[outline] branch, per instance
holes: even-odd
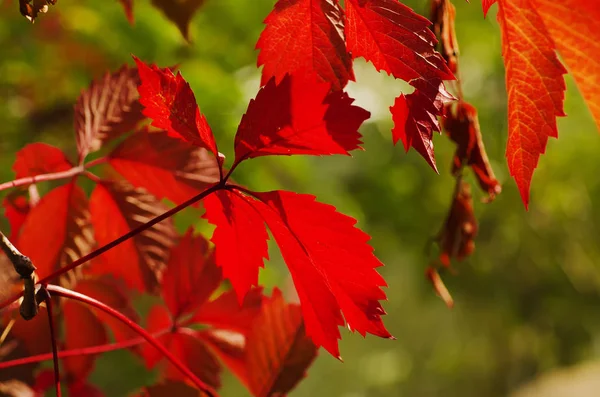
[[[70,178],[79,174],[83,172],[84,168],[80,166],[76,166],[68,170],[59,172],[44,174],[21,178],[16,180],[11,181],[0,184],[0,191],[15,187],[16,187],[34,184],[40,182],[57,180]]]
[[[68,289],[53,285],[48,285],[46,289],[55,295],[79,301],[103,311],[128,326],[164,355],[166,359],[178,369],[202,391],[212,397],[217,397],[216,392],[202,381],[186,366],[173,355],[152,335],[136,323],[121,313],[107,305],[95,299]]]
[[[58,397],[62,397],[61,387],[60,386],[60,376],[57,344],[56,337],[56,333],[53,314],[53,304],[50,295],[44,286],[40,291],[41,298],[45,301],[46,305],[49,323],[50,335],[51,339],[52,353],[54,372],[56,395]]]
[[[34,318],[38,311],[38,307],[35,298],[35,289],[32,275],[36,268],[32,263],[29,257],[22,254],[10,241],[0,230],[0,247],[12,263],[15,270],[24,281],[24,286],[23,301],[20,307],[20,315],[26,320]]]

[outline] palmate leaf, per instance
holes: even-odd
[[[58,148],[44,143],[33,143],[26,146],[17,152],[15,161],[12,167],[16,175],[15,176],[17,179],[29,176],[33,176],[42,174],[66,171],[74,167],[62,151]]]
[[[262,78],[263,86],[273,77],[279,82],[288,74],[299,72],[314,71],[320,81],[329,82],[333,90],[342,90],[349,80],[354,80],[351,57],[346,48],[344,34],[344,17],[343,12],[337,0],[279,0],[271,13],[265,20],[266,26],[259,39],[256,46],[260,51],[258,58],[258,66],[263,65]]]
[[[139,83],[139,77],[136,69],[124,66],[115,73],[106,74],[100,79],[93,81],[89,88],[82,92],[75,106],[75,115],[74,126],[77,140],[80,162],[85,158],[88,153],[98,150],[104,143],[134,128],[144,117],[141,112],[141,107],[138,101],[137,87]]]
[[[102,255],[94,264],[92,269],[95,273],[102,274],[106,273],[122,277],[127,282],[128,286],[153,293],[158,292],[158,287],[168,259],[169,250],[174,243],[176,235],[172,223],[172,219],[168,219],[155,225],[149,229],[124,242]],[[98,183],[93,191],[90,200],[90,207],[96,242],[101,246],[108,243],[166,211],[167,207],[143,189],[136,188],[125,182],[115,183]]]

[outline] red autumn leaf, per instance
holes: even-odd
[[[203,199],[206,212],[204,216],[211,224],[218,225],[211,240],[216,246],[216,262],[223,270],[223,276],[230,280],[241,301],[252,286],[258,286],[258,278],[259,268],[263,266],[263,258],[268,259],[268,249],[267,245],[268,235],[261,217],[248,202],[235,193],[227,190],[220,190]]]
[[[555,52],[555,47],[541,18],[530,0],[520,0],[512,1],[500,0],[498,18],[501,28],[504,64],[506,69],[506,81],[508,96],[509,135],[506,154],[510,173],[515,179],[525,206],[528,206],[531,179],[541,154],[545,152],[548,137],[557,137],[556,116],[564,116],[563,105],[565,85],[563,75],[566,71],[559,61]]]
[[[140,290],[144,288],[149,291],[155,293],[165,268],[170,248],[174,242],[175,234],[171,218],[155,225],[103,254],[91,269],[96,273],[107,274],[123,277],[129,286]],[[154,197],[141,188],[135,188],[125,182],[115,183],[97,184],[91,196],[90,205],[96,240],[98,245],[102,246],[123,235],[164,212],[168,209]]]
[[[130,24],[134,25],[133,5],[133,0],[119,0],[123,7],[125,12],[125,14]]]
[[[482,0],[482,5],[484,16],[484,17],[487,16],[489,9],[497,0]]]
[[[48,314],[44,306],[39,306],[40,310],[36,316],[29,320],[25,320],[20,317],[16,318],[13,326],[10,331],[10,335],[16,338],[23,346],[29,355],[36,355],[51,352],[52,347],[49,335],[50,329],[49,330]],[[10,316],[5,316],[4,326],[7,322],[6,319]]]
[[[454,99],[445,89],[442,82],[438,81],[439,89],[433,89],[423,83],[423,89],[416,89],[413,93],[406,95],[402,94],[396,98],[394,105],[390,108],[394,125],[392,132],[394,144],[401,140],[407,153],[411,146],[419,153],[436,172],[438,172],[435,161],[433,144],[432,140],[433,136],[433,131],[441,131],[437,117],[441,115],[444,104]]]
[[[489,196],[492,199],[501,192],[501,187],[492,170],[485,149],[482,138],[476,109],[471,105],[465,102],[459,102],[455,108],[451,106],[447,106],[442,119],[444,128],[452,140],[458,145],[453,160],[453,166],[452,173],[457,176],[461,171],[464,165],[470,166],[474,172],[480,186]]]
[[[212,184],[219,182],[219,171],[215,159],[206,149],[193,146],[174,138],[168,136],[164,131],[150,132],[147,128],[143,128],[130,136],[112,151],[108,157],[109,163],[134,186],[143,187],[158,198],[167,198],[176,203],[181,203],[189,199]]]
[[[421,79],[426,82],[433,81],[437,89],[439,80],[453,80],[454,77],[441,56],[434,49],[436,42],[435,36],[429,29],[431,22],[425,18],[413,12],[410,8],[395,0],[345,0],[347,17],[346,22],[346,33],[347,47],[354,58],[363,57],[372,63],[378,71],[383,70],[397,78],[410,82],[415,79]]]
[[[383,337],[391,337],[381,321],[381,315],[386,314],[378,301],[386,298],[380,287],[386,285],[382,277],[374,269],[382,265],[372,253],[372,249],[367,243],[369,236],[354,227],[355,220],[335,211],[334,207],[316,202],[313,196],[296,194],[291,192],[277,191],[262,193],[252,193],[258,200],[236,191],[220,198],[232,202],[232,195],[239,195],[238,201],[243,200],[257,211],[269,227],[291,272],[301,302],[308,334],[318,346],[323,346],[335,356],[339,356],[337,341],[340,337],[338,327],[346,323],[351,330],[356,330],[363,335],[369,333]],[[206,218],[216,223],[215,235],[220,232],[223,236],[217,242],[216,250],[234,250],[240,253],[240,263],[252,268],[252,274],[256,273],[256,268],[261,265],[255,252],[250,254],[237,246],[238,236],[261,234],[264,227],[260,222],[236,222],[236,213],[224,211],[225,217],[217,217],[212,211],[222,210],[220,206],[208,205]],[[231,263],[219,263],[220,266],[231,266]],[[242,207],[241,203],[236,203],[236,207]],[[243,296],[243,290],[237,294]]]
[[[359,148],[361,135],[357,132],[360,125],[369,117],[370,113],[359,107],[351,105],[354,100],[341,91],[329,94],[329,84],[316,81],[315,76],[301,75],[286,75],[278,85],[272,78],[258,93],[256,99],[251,100],[246,113],[241,120],[235,139],[236,164],[246,159],[268,155],[281,155],[304,154],[316,155],[347,154],[351,150]]]
[[[153,6],[162,11],[169,20],[176,24],[184,38],[189,41],[189,25],[195,13],[203,4],[206,0],[180,0],[176,1],[168,0],[152,0]]]
[[[249,388],[255,397],[266,397],[278,395],[286,395],[301,380],[306,376],[306,371],[316,357],[318,349],[305,334],[300,306],[285,303],[279,289],[274,289],[272,297],[266,299],[261,313],[256,319],[247,342],[246,355],[247,374]]]
[[[535,10],[541,18],[562,59],[573,76],[577,85],[590,109],[598,128],[600,129],[600,84],[600,60],[594,55],[600,53],[600,32],[597,28],[597,24],[600,19],[600,8],[597,2],[591,1],[569,0],[558,1],[540,0],[532,0]]]
[[[226,364],[240,367],[242,358],[241,350],[219,334],[225,331],[237,335],[243,341],[262,303],[262,289],[253,289],[239,304],[232,292],[227,292],[213,300],[208,300],[222,280],[221,270],[214,263],[214,253],[208,250],[208,242],[201,236],[193,237],[190,230],[173,249],[167,270],[163,279],[161,292],[167,307],[156,306],[152,309],[148,321],[148,327],[151,332],[169,331],[159,338],[171,352],[189,366],[198,377],[213,387],[219,387],[221,366],[217,358],[220,357]],[[152,367],[163,361],[161,354],[148,345],[144,350],[144,357],[148,366]],[[170,379],[183,379],[181,373],[169,364],[167,368],[166,377]],[[201,331],[195,331],[187,327],[193,324],[202,324],[210,327]]]
[[[214,137],[204,115],[201,114],[194,95],[189,85],[183,78],[179,71],[175,76],[171,70],[162,70],[154,65],[149,66],[134,56],[142,84],[138,88],[140,95],[140,102],[144,107],[143,114],[153,120],[152,125],[158,128],[164,129],[172,136],[182,139],[195,145],[210,150],[217,158],[218,152]]]
[[[38,205],[31,209],[23,225],[17,245],[21,252],[29,257],[37,268],[37,273],[39,277],[47,276],[56,270],[69,264],[90,252],[94,245],[93,235],[87,198],[81,188],[72,182],[52,190],[42,198]],[[75,282],[77,277],[71,272],[64,276],[61,282],[70,286]]]
[[[440,258],[440,262],[446,267],[450,267],[450,262],[453,257],[460,261],[473,252],[475,247],[474,240],[478,230],[477,220],[474,215],[470,187],[468,183],[458,180],[451,207],[443,228],[436,238],[441,251]]]
[[[75,119],[74,123],[80,160],[81,163],[88,153],[98,150],[106,142],[126,132],[133,130],[136,124],[143,120],[142,109],[138,101],[137,86],[140,80],[136,69],[124,66],[112,74],[106,74],[100,79],[94,81],[87,90],[82,92],[75,106]]]
[[[279,0],[265,21],[266,26],[260,37],[256,46],[260,51],[258,58],[258,66],[264,65],[262,73],[262,85],[265,85],[273,76],[278,84],[289,73],[312,71],[318,76],[320,81],[329,82],[333,90],[342,90],[349,80],[354,80],[351,55],[346,50],[344,34],[344,16],[341,8],[336,0]]]
[[[17,179],[25,177],[57,172],[66,171],[74,167],[59,148],[43,143],[33,143],[26,146],[17,152],[15,162],[13,166]]]

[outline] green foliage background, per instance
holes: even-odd
[[[405,85],[375,71],[369,63],[356,62],[357,83],[350,84],[351,95],[374,116],[362,129],[366,150],[347,158],[272,157],[253,160],[237,171],[237,180],[259,190],[284,188],[312,194],[360,220],[358,224],[370,234],[378,256],[386,265],[381,271],[389,283],[386,323],[396,342],[346,333],[341,344],[343,364],[323,352],[292,396],[442,396],[471,397],[505,395],[534,377],[553,369],[595,359],[600,355],[600,212],[600,140],[589,112],[569,77],[565,119],[559,121],[560,140],[551,140],[534,177],[530,212],[525,211],[504,159],[507,131],[504,77],[495,7],[484,21],[479,3],[456,1],[461,71],[466,99],[478,107],[485,144],[497,175],[503,185],[503,192],[492,204],[475,203],[480,226],[475,255],[456,265],[457,275],[443,275],[457,305],[449,311],[435,295],[424,277],[424,269],[435,254],[424,251],[429,238],[439,231],[449,206],[454,182],[449,173],[453,147],[444,136],[435,136],[439,176],[413,151],[407,153],[391,144],[391,118],[387,109]],[[11,166],[17,150],[33,141],[51,142],[75,154],[71,111],[78,94],[94,77],[132,61],[130,54],[163,66],[178,64],[214,130],[221,151],[232,159],[233,136],[249,99],[257,93],[259,78],[254,47],[274,0],[209,0],[192,21],[191,44],[186,43],[177,29],[145,0],[135,1],[136,26],[129,25],[117,0],[62,0],[32,25],[19,15],[16,1],[0,3],[0,180],[12,180]],[[153,380],[136,358],[124,351],[104,355],[92,379],[114,397]],[[276,250],[261,277],[264,284],[290,290],[291,282]],[[222,396],[242,396],[247,394],[232,376],[226,376]],[[197,224],[199,229],[207,229],[196,213],[187,213],[178,224]],[[428,1],[406,1],[420,13],[428,13]],[[484,197],[474,188],[476,201]]]

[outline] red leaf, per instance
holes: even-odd
[[[261,315],[256,318],[252,332],[248,338],[246,356],[248,372],[248,380],[249,388],[255,397],[266,397],[278,395],[286,395],[300,380],[306,376],[306,371],[317,355],[317,348],[305,334],[300,307],[296,305],[286,305],[279,290],[274,288],[272,296],[266,300]]]
[[[219,251],[238,252],[236,259],[248,269],[243,271],[254,276],[258,267],[262,265],[260,258],[264,250],[248,252],[238,242],[239,236],[255,236],[262,231],[261,221],[253,217],[252,222],[236,219],[237,212],[244,207],[243,200],[249,208],[243,211],[257,211],[267,224],[272,232],[291,273],[300,298],[308,333],[316,344],[324,347],[335,356],[339,356],[337,341],[341,336],[337,327],[344,324],[344,316],[350,329],[357,330],[363,335],[368,332],[383,337],[390,337],[379,316],[386,314],[378,301],[385,299],[385,293],[378,287],[386,285],[384,280],[374,269],[382,265],[372,253],[372,249],[367,243],[369,236],[353,227],[356,221],[335,211],[334,207],[315,202],[314,197],[281,191],[262,193],[253,193],[260,201],[237,192],[227,193],[227,203],[235,202],[236,212],[220,212],[226,215],[218,219],[212,214],[221,208],[217,206],[207,206],[207,213],[211,222],[216,224],[215,236],[219,233],[219,239],[215,239],[217,262],[221,267]],[[250,285],[253,280],[238,280],[238,284]]]
[[[37,268],[37,273],[39,277],[47,276],[59,268],[69,265],[75,260],[89,253],[94,245],[93,235],[87,198],[81,189],[73,182],[52,190],[42,198],[38,205],[31,209],[24,223],[18,242],[18,246],[23,253],[29,257]],[[64,284],[71,284],[76,281],[77,276],[71,271],[60,280]]]
[[[539,156],[545,152],[548,137],[557,137],[556,116],[564,116],[563,105],[565,85],[563,75],[566,71],[556,56],[555,47],[539,14],[529,0],[500,0],[498,18],[501,27],[504,63],[506,70],[506,82],[508,94],[509,134],[506,154],[510,173],[514,178],[520,191],[524,204],[528,207],[530,184],[533,173],[538,164]]]
[[[241,120],[235,139],[236,164],[246,159],[268,155],[281,155],[304,154],[314,155],[347,154],[351,150],[357,149],[361,143],[358,128],[371,115],[362,108],[352,105],[353,100],[344,93],[336,92],[329,94],[329,84],[317,82],[313,76],[286,75],[278,85],[272,78],[258,93],[256,99],[251,100],[246,113]]]
[[[535,9],[543,21],[548,32],[566,65],[573,76],[577,85],[590,109],[598,128],[600,129],[600,84],[600,60],[594,55],[600,53],[600,30],[596,27],[600,17],[600,8],[596,2],[592,1],[568,0],[559,1],[537,0],[532,0]]]
[[[478,121],[477,110],[471,105],[465,102],[459,102],[454,110],[451,106],[446,107],[445,112],[445,117],[442,119],[444,128],[452,140],[458,145],[453,160],[453,175],[457,176],[461,173],[462,167],[466,165],[471,166],[481,188],[488,194],[490,199],[492,199],[501,192],[501,187],[493,172],[488,159],[483,142]]]
[[[126,241],[103,254],[93,266],[92,271],[102,274],[106,273],[123,277],[129,286],[140,290],[144,288],[151,292],[157,292],[159,282],[165,269],[169,251],[175,240],[175,233],[171,219],[159,223],[147,230]],[[164,212],[168,209],[154,197],[142,189],[134,188],[130,184],[124,183],[98,184],[92,193],[90,201],[90,205],[96,240],[100,246],[104,245],[157,216]]]
[[[22,149],[17,152],[15,162],[13,166],[17,179],[25,177],[57,172],[66,171],[72,168],[73,166],[60,149],[53,146],[42,143],[35,143],[27,145]]]
[[[406,153],[412,147],[419,153],[436,172],[438,172],[435,161],[433,144],[432,140],[433,136],[433,131],[440,131],[440,127],[436,116],[441,116],[443,105],[453,99],[451,95],[446,91],[440,80],[438,89],[434,90],[423,84],[424,90],[417,89],[413,93],[397,97],[394,104],[390,109],[394,123],[392,134],[395,145],[400,140],[402,140]]]
[[[482,0],[482,5],[484,16],[485,17],[486,17],[490,7],[495,3],[496,3],[497,0]]]
[[[167,198],[176,203],[181,203],[189,199],[212,184],[219,182],[219,171],[217,163],[213,156],[205,149],[192,146],[180,140],[169,137],[164,131],[152,132],[145,128],[133,134],[120,144],[109,156],[109,163],[134,186],[143,187],[158,198]]]
[[[453,4],[448,0],[433,0],[431,3],[431,18],[433,25],[432,30],[440,41],[442,55],[445,61],[452,73],[456,74],[458,67],[458,55],[459,49],[455,31],[455,22],[456,10]]]
[[[208,300],[212,293],[216,290],[222,279],[221,270],[215,265],[213,253],[208,248],[208,242],[201,236],[193,237],[191,228],[176,246],[172,248],[168,265],[162,284],[162,295],[175,321],[185,315],[193,312]]]
[[[220,190],[203,199],[206,212],[204,218],[217,227],[211,240],[215,245],[216,264],[223,269],[223,276],[231,281],[232,285],[236,292],[240,303],[252,286],[258,285],[258,269],[263,266],[263,258],[268,258],[268,249],[267,245],[268,235],[261,217],[247,201],[234,192],[224,190]]]
[[[204,115],[201,114],[194,95],[189,85],[183,78],[179,72],[175,76],[171,70],[162,70],[154,65],[149,66],[134,56],[142,83],[138,88],[140,95],[140,102],[144,107],[143,114],[153,120],[152,125],[165,130],[172,136],[182,139],[195,145],[210,150],[217,159],[218,155],[216,143],[213,135]]]
[[[125,14],[130,24],[132,25],[134,24],[133,5],[133,0],[119,0],[123,7],[125,12]]]
[[[111,74],[106,74],[100,79],[94,81],[87,90],[83,91],[75,106],[75,129],[79,154],[81,162],[88,153],[98,150],[103,144],[125,132],[133,130],[136,124],[143,120],[142,109],[138,101],[137,85],[139,84],[139,78],[136,69],[125,66]]]
[[[266,26],[259,39],[256,47],[261,50],[258,59],[258,66],[264,65],[262,73],[262,85],[264,85],[274,76],[278,84],[289,73],[312,71],[318,75],[320,81],[330,82],[333,90],[342,90],[349,80],[354,80],[351,57],[346,49],[344,34],[344,16],[341,8],[336,0],[279,0],[265,21]]]
[[[435,36],[429,29],[431,22],[415,13],[408,7],[395,0],[346,0],[346,31],[347,47],[354,58],[363,57],[372,63],[378,71],[383,70],[397,78],[409,81],[416,79],[422,79],[427,82],[433,80],[436,88],[439,80],[454,80],[453,76],[442,57],[434,49],[436,42]]]
[[[11,232],[8,238],[11,241],[16,242],[20,233],[22,227],[30,211],[30,205],[23,191],[15,190],[9,194],[3,199],[4,214],[10,225]]]
[[[216,388],[220,386],[220,378],[221,366],[217,359],[197,335],[197,332],[186,328],[179,328],[164,335],[159,338],[160,342],[176,357],[182,361],[189,369],[205,383]],[[171,318],[167,311],[161,306],[154,306],[151,310],[148,316],[148,328],[150,332],[156,332],[169,329],[172,325]],[[144,356],[146,360],[146,364],[150,368],[154,367],[158,362],[163,361],[162,356],[156,349],[149,345],[145,345]],[[175,367],[168,362],[166,369],[166,378],[177,380],[186,380],[185,376]]]
[[[151,386],[147,387],[140,393],[138,397],[171,397],[175,396],[180,397],[205,397],[208,395],[183,382],[171,381],[167,381]]]

